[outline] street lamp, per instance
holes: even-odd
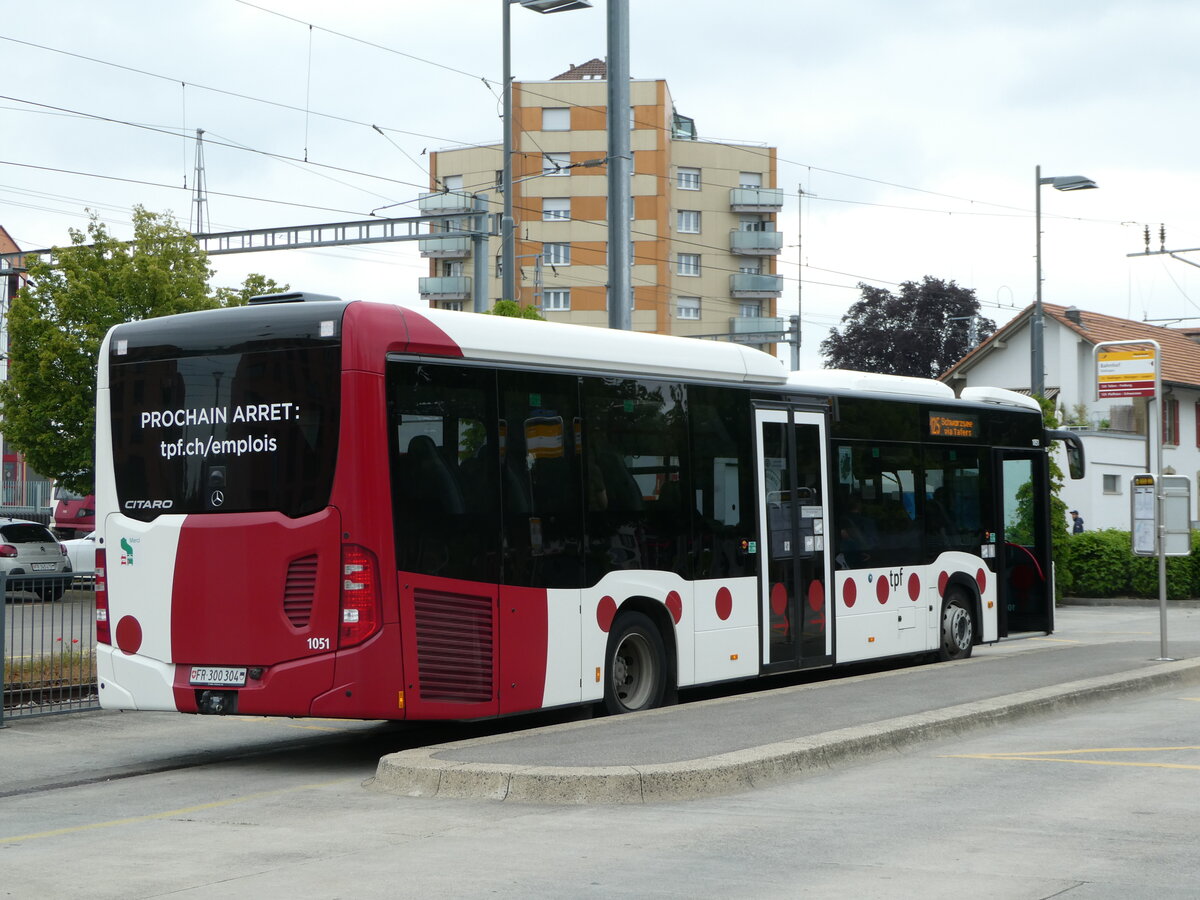
[[[503,155],[502,166],[503,210],[501,222],[502,284],[502,300],[516,300],[514,229],[512,198],[512,118],[510,5],[518,2],[522,7],[544,14],[576,10],[593,6],[590,0],[501,0],[503,9]]]
[[[1070,191],[1098,188],[1097,184],[1090,179],[1080,175],[1066,176],[1042,177],[1040,165],[1035,167],[1036,273],[1036,298],[1031,331],[1031,394],[1035,396],[1044,396],[1045,391],[1044,374],[1044,318],[1042,298],[1041,236],[1041,186],[1048,184],[1061,191]]]

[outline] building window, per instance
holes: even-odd
[[[760,301],[748,301],[740,303],[739,308],[739,316],[745,318],[760,317],[762,309]]]
[[[1179,445],[1179,403],[1177,398],[1167,397],[1162,403],[1162,440],[1164,444]]]
[[[1121,494],[1121,479],[1119,475],[1113,474],[1103,474],[1103,493],[1108,494]]]
[[[545,153],[543,160],[543,175],[550,176],[565,176],[569,174],[570,158],[570,153]]]
[[[700,254],[684,253],[677,254],[676,274],[690,276],[699,276],[700,272],[701,258]]]
[[[701,230],[701,215],[700,211],[694,210],[678,210],[677,215],[677,232],[682,233],[699,234]]]
[[[686,190],[700,190],[701,186],[701,170],[697,168],[680,167],[677,171],[677,187]]]
[[[444,301],[438,304],[438,308],[451,311],[463,311],[463,301]]]
[[[676,307],[677,318],[689,320],[699,320],[701,317],[700,305],[702,300],[698,297],[678,297]]]
[[[542,217],[543,221],[570,220],[570,198],[564,197],[548,197],[543,199],[543,204]]]
[[[503,191],[504,189],[504,169],[495,170],[495,185],[498,190]]]
[[[543,309],[547,311],[569,311],[571,307],[570,304],[570,289],[548,289],[544,291],[543,302]]]
[[[570,112],[569,108],[543,108],[542,113],[542,130],[547,131],[566,131],[570,130]]]
[[[448,175],[441,179],[442,184],[447,191],[462,191],[463,187],[463,175],[459,174],[455,175]]]
[[[562,266],[570,265],[570,242],[563,243],[544,243],[543,248],[543,265]]]
[[[495,277],[499,278],[503,276],[503,253],[498,253],[495,258]]]
[[[762,274],[761,266],[760,262],[739,265],[739,274],[758,275]]]
[[[758,188],[762,186],[762,177],[760,173],[748,172],[741,172],[739,175],[739,187],[744,188]]]

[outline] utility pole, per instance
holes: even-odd
[[[205,171],[203,151],[203,129],[196,128],[196,144],[194,182],[193,188],[192,215],[189,230],[194,234],[206,233],[210,224],[208,219],[207,198],[205,182]]]
[[[632,155],[630,145],[629,27],[628,0],[607,0],[607,50],[608,107],[607,114],[608,136],[608,195],[607,208],[609,223],[608,259],[609,277],[609,328],[621,330],[631,330],[633,304],[630,241]]]
[[[802,232],[802,219],[804,191],[802,185],[798,183],[798,214],[797,218],[798,228],[797,239],[798,261],[797,294],[797,313],[793,321],[793,339],[791,347],[792,370],[797,372],[800,368],[800,353],[802,337],[801,327],[802,305],[803,265]]]

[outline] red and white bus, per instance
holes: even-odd
[[[112,708],[382,719],[469,719],[601,701],[613,713],[655,707],[681,688],[806,668],[923,653],[954,660],[1011,632],[1053,630],[1047,475],[1048,434],[1036,402],[1006,390],[968,389],[960,399],[939,382],[841,372],[788,373],[775,357],[731,344],[291,294],[248,305],[117,325],[104,340],[98,376],[98,662],[101,703]]]

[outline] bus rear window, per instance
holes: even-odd
[[[164,513],[232,512],[274,510],[294,518],[316,512],[328,504],[336,455],[340,392],[340,346],[332,344],[228,352],[115,362],[110,371],[112,444],[116,486],[122,513],[146,521]]]

